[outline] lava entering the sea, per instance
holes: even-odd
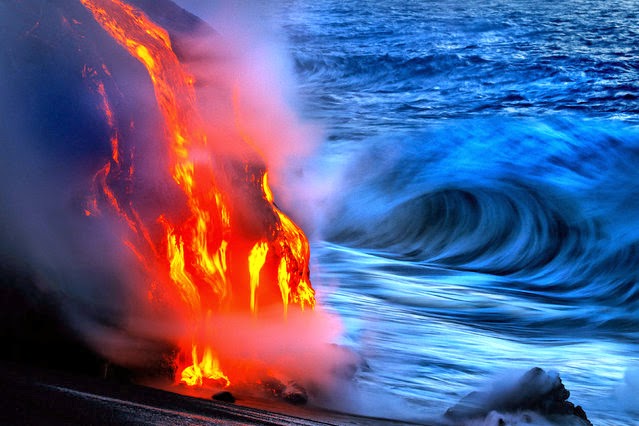
[[[241,84],[235,85],[228,100],[234,113],[232,129],[218,130],[200,108],[197,99],[197,81],[175,53],[168,33],[140,10],[120,0],[80,0],[99,24],[116,42],[145,67],[151,80],[164,131],[163,145],[156,148],[168,154],[167,168],[180,201],[154,217],[142,211],[144,201],[136,197],[136,158],[134,148],[124,146],[120,141],[121,130],[103,81],[111,75],[106,63],[99,68],[86,67],[83,73],[103,102],[101,106],[110,130],[111,158],[94,176],[94,195],[86,204],[84,214],[90,219],[104,213],[115,214],[123,228],[121,241],[145,272],[149,305],[174,296],[180,300],[168,302],[177,307],[188,327],[178,344],[176,381],[191,385],[223,386],[257,379],[270,368],[251,358],[249,348],[241,356],[219,349],[219,339],[229,339],[233,331],[220,328],[250,326],[265,317],[279,317],[282,322],[292,315],[302,315],[315,307],[315,293],[309,280],[309,244],[302,230],[276,206],[269,186],[266,162],[245,127],[239,105],[242,94]],[[224,144],[232,146],[233,155],[219,155],[214,148]],[[243,318],[239,323],[218,320],[220,316]]]

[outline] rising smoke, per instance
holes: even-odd
[[[170,346],[180,340],[189,327],[176,291],[153,282],[154,274],[123,241],[130,232],[125,223],[106,208],[88,208],[102,179],[119,194],[122,208],[135,205],[141,220],[160,228],[156,218],[168,208],[168,215],[179,215],[184,200],[169,175],[160,117],[152,86],[144,68],[102,30],[80,3],[27,1],[14,4],[0,3],[3,45],[0,49],[0,107],[3,154],[0,158],[0,260],[4,268],[26,271],[34,286],[19,289],[26,295],[47,294],[70,326],[106,359],[127,366],[144,367],[164,359]],[[301,121],[291,105],[292,75],[281,44],[256,18],[250,18],[246,8],[219,8],[200,15],[216,26],[215,30],[168,1],[140,1],[131,2],[147,11],[152,19],[169,29],[175,51],[195,78],[198,103],[212,150],[196,154],[224,168],[256,152],[267,168],[278,204],[294,210],[297,204],[286,180],[300,172],[301,159],[311,151],[319,135],[317,128]],[[318,309],[311,313],[292,312],[286,322],[265,310],[260,321],[232,314],[211,316],[206,338],[214,341],[221,360],[243,369],[248,362],[264,365],[249,378],[259,380],[259,374],[272,374],[280,380],[295,380],[308,387],[326,388],[335,376],[348,376],[354,357],[331,344],[339,335],[339,321]],[[110,159],[114,134],[118,136],[122,160],[99,179],[97,173]],[[233,192],[233,179],[225,178],[222,185]],[[152,227],[149,232],[153,238],[159,232]],[[109,108],[115,116],[109,124]],[[247,211],[254,207],[246,200]],[[260,226],[248,221],[246,226]]]

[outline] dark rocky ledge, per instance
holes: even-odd
[[[530,419],[532,415],[540,415],[552,423],[589,426],[593,426],[582,407],[574,404],[568,400],[570,393],[563,384],[558,374],[547,373],[543,369],[536,367],[530,370],[513,383],[496,383],[492,390],[472,392],[445,413],[445,419],[452,424],[462,424],[472,420],[493,419],[497,426],[506,426],[514,416],[525,419]]]

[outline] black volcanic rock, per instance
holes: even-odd
[[[153,88],[146,69],[108,34],[79,1],[55,1],[23,0],[15,2],[0,2],[0,35],[3,41],[0,45],[0,139],[4,147],[0,159],[0,335],[3,346],[0,359],[89,374],[119,381],[128,380],[130,373],[124,366],[124,351],[111,348],[97,337],[102,332],[125,340],[131,335],[124,325],[127,308],[136,305],[126,284],[129,266],[123,268],[116,249],[113,229],[84,214],[86,203],[95,191],[92,184],[96,173],[111,157],[111,127],[103,110],[104,99],[97,89],[100,82],[113,110],[121,149],[129,153],[134,147],[139,158],[153,157],[157,147],[139,141],[160,139],[164,131]],[[142,0],[134,2],[163,24],[174,42],[179,44],[190,28],[197,27],[199,32],[214,33],[202,21],[167,0]],[[132,346],[146,375],[172,376],[171,356],[175,347],[166,342],[146,342],[138,338]],[[167,189],[164,181],[147,179],[136,184],[149,202],[148,210],[172,204],[180,191]],[[114,183],[118,191],[127,192],[129,183]]]
[[[514,383],[497,383],[490,391],[475,391],[463,398],[459,403],[447,410],[444,417],[455,424],[465,421],[486,418],[492,411],[504,414],[517,414],[526,411],[532,412],[548,418],[554,418],[558,416],[573,416],[575,420],[579,419],[577,424],[592,426],[582,407],[576,406],[568,400],[570,393],[565,387],[558,375],[546,373],[543,369],[536,367],[528,371]],[[507,424],[503,419],[499,419],[500,424]]]
[[[4,348],[0,353],[0,359],[37,365],[43,367],[59,369],[80,373],[98,375],[105,360],[69,329],[64,320],[63,314],[56,304],[57,300],[52,294],[39,290],[35,284],[31,275],[14,270],[4,268],[0,264],[0,340]]]
[[[281,397],[282,393],[286,387],[280,380],[270,377],[269,378],[263,379],[261,383],[267,393],[277,398]]]
[[[262,380],[262,384],[267,392],[276,398],[281,399],[291,404],[298,405],[306,404],[308,400],[308,396],[306,390],[300,385],[294,381],[290,381],[286,384],[279,380],[274,378],[269,378]]]
[[[225,402],[234,403],[236,400],[232,393],[228,391],[222,391],[213,395],[212,398],[213,400]]]
[[[294,382],[289,382],[283,391],[281,396],[283,400],[289,403],[297,405],[301,405],[306,404],[308,400],[308,396],[305,389],[300,385]]]

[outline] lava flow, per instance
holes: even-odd
[[[266,163],[245,130],[239,112],[235,118],[235,139],[226,141],[211,140],[222,136],[207,125],[207,117],[198,107],[195,86],[196,81],[173,51],[169,34],[141,11],[119,0],[80,0],[103,29],[145,67],[151,80],[163,124],[167,146],[157,147],[169,156],[169,172],[182,195],[183,206],[175,206],[149,221],[141,215],[132,189],[120,190],[135,177],[133,152],[124,152],[118,141],[118,129],[108,97],[100,80],[88,70],[85,76],[94,78],[96,90],[104,101],[102,107],[111,130],[112,157],[94,178],[95,196],[87,205],[85,215],[94,217],[106,208],[115,213],[128,229],[121,241],[138,260],[150,278],[149,302],[153,303],[155,293],[168,283],[179,296],[184,315],[188,316],[189,332],[178,344],[176,380],[191,385],[227,385],[248,380],[250,365],[236,365],[217,354],[214,330],[217,314],[230,314],[259,322],[261,311],[278,307],[282,321],[294,310],[314,309],[316,298],[309,279],[309,248],[307,239],[301,229],[276,207],[268,183]],[[229,159],[216,156],[213,146],[221,143],[243,144],[242,154]]]

